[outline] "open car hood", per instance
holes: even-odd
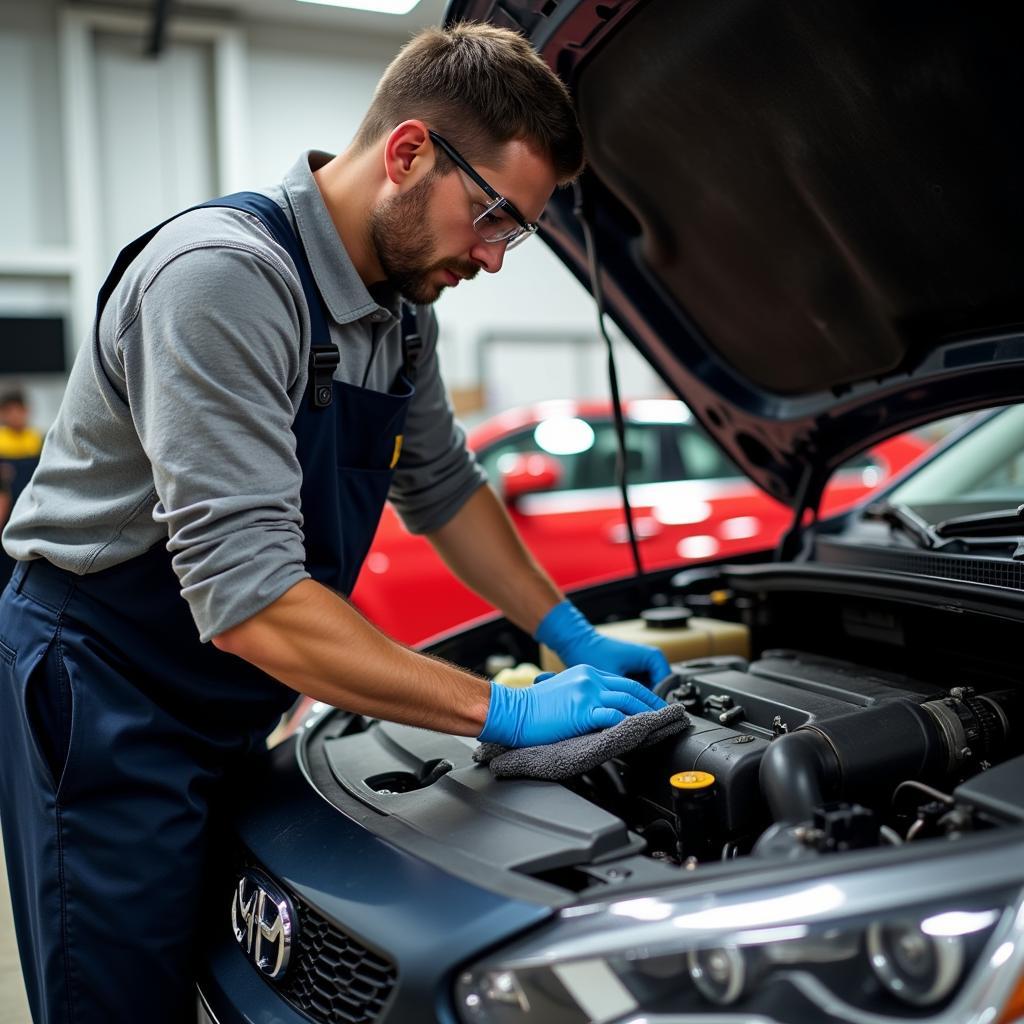
[[[606,309],[732,458],[768,493],[794,506],[813,504],[827,475],[852,455],[895,433],[942,416],[1024,398],[1024,195],[1020,170],[1024,153],[1024,63],[1017,52],[1024,32],[1024,7],[915,0],[812,5],[794,0],[451,0],[445,19],[487,21],[522,31],[570,87],[585,134],[589,167],[583,178],[583,207],[592,221]],[[558,191],[541,224],[546,240],[584,284],[590,286],[586,249],[573,190]]]

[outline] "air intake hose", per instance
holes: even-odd
[[[827,801],[887,799],[899,783],[906,779],[941,782],[966,777],[986,762],[995,762],[1021,748],[1022,730],[1014,730],[1011,723],[1017,721],[1024,699],[1018,690],[978,695],[970,687],[955,687],[946,698],[920,704],[901,699],[800,728],[773,741],[762,758],[758,777],[762,791],[776,823],[799,824],[812,820],[815,809]]]
[[[891,792],[898,783],[908,778],[925,779],[941,777],[948,762],[948,751],[941,731],[925,706],[901,699],[798,729],[773,741],[763,756],[759,772],[760,786],[776,823],[798,824],[812,820],[816,808],[828,801],[854,798],[869,800],[871,796]]]

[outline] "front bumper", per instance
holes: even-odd
[[[319,796],[296,759],[296,740],[278,746],[250,771],[232,799],[233,838],[266,873],[337,932],[394,964],[396,976],[382,1008],[365,1017],[351,1016],[351,1009],[329,1009],[332,998],[317,996],[313,1010],[296,1004],[287,973],[279,984],[266,979],[247,958],[233,936],[230,915],[234,878],[225,876],[211,885],[207,939],[198,981],[203,1015],[217,1024],[311,1024],[335,1024],[362,1019],[383,1024],[454,1023],[450,994],[453,979],[461,965],[550,916],[550,907],[507,898],[474,885],[389,844]]]

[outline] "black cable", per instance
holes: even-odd
[[[955,806],[955,801],[953,797],[930,786],[916,780],[911,779],[903,781],[896,787],[891,800],[892,806],[895,806],[901,793],[907,789],[911,788],[916,789],[936,800],[950,806]]]
[[[379,340],[376,336],[371,339],[371,352],[367,363],[365,369],[361,384],[362,389],[366,389],[371,370],[378,350],[378,344]]]
[[[600,283],[598,258],[587,198],[581,179],[575,182],[575,207],[574,212],[582,227],[585,239],[592,293],[597,310],[599,330],[607,346],[608,358],[608,374],[618,446],[616,472],[640,596],[646,601],[646,582],[636,534],[633,513],[628,492],[628,462],[624,421],[613,344],[605,325],[605,314],[603,294]]]

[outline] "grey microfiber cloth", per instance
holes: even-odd
[[[508,748],[496,743],[482,743],[475,750],[472,757],[476,762],[489,765],[491,772],[498,778],[527,778],[554,781],[566,780],[584,773],[611,758],[643,746],[648,746],[690,727],[691,722],[683,704],[670,704],[660,710],[643,712],[630,716],[609,729],[582,735],[549,744],[517,748]]]

